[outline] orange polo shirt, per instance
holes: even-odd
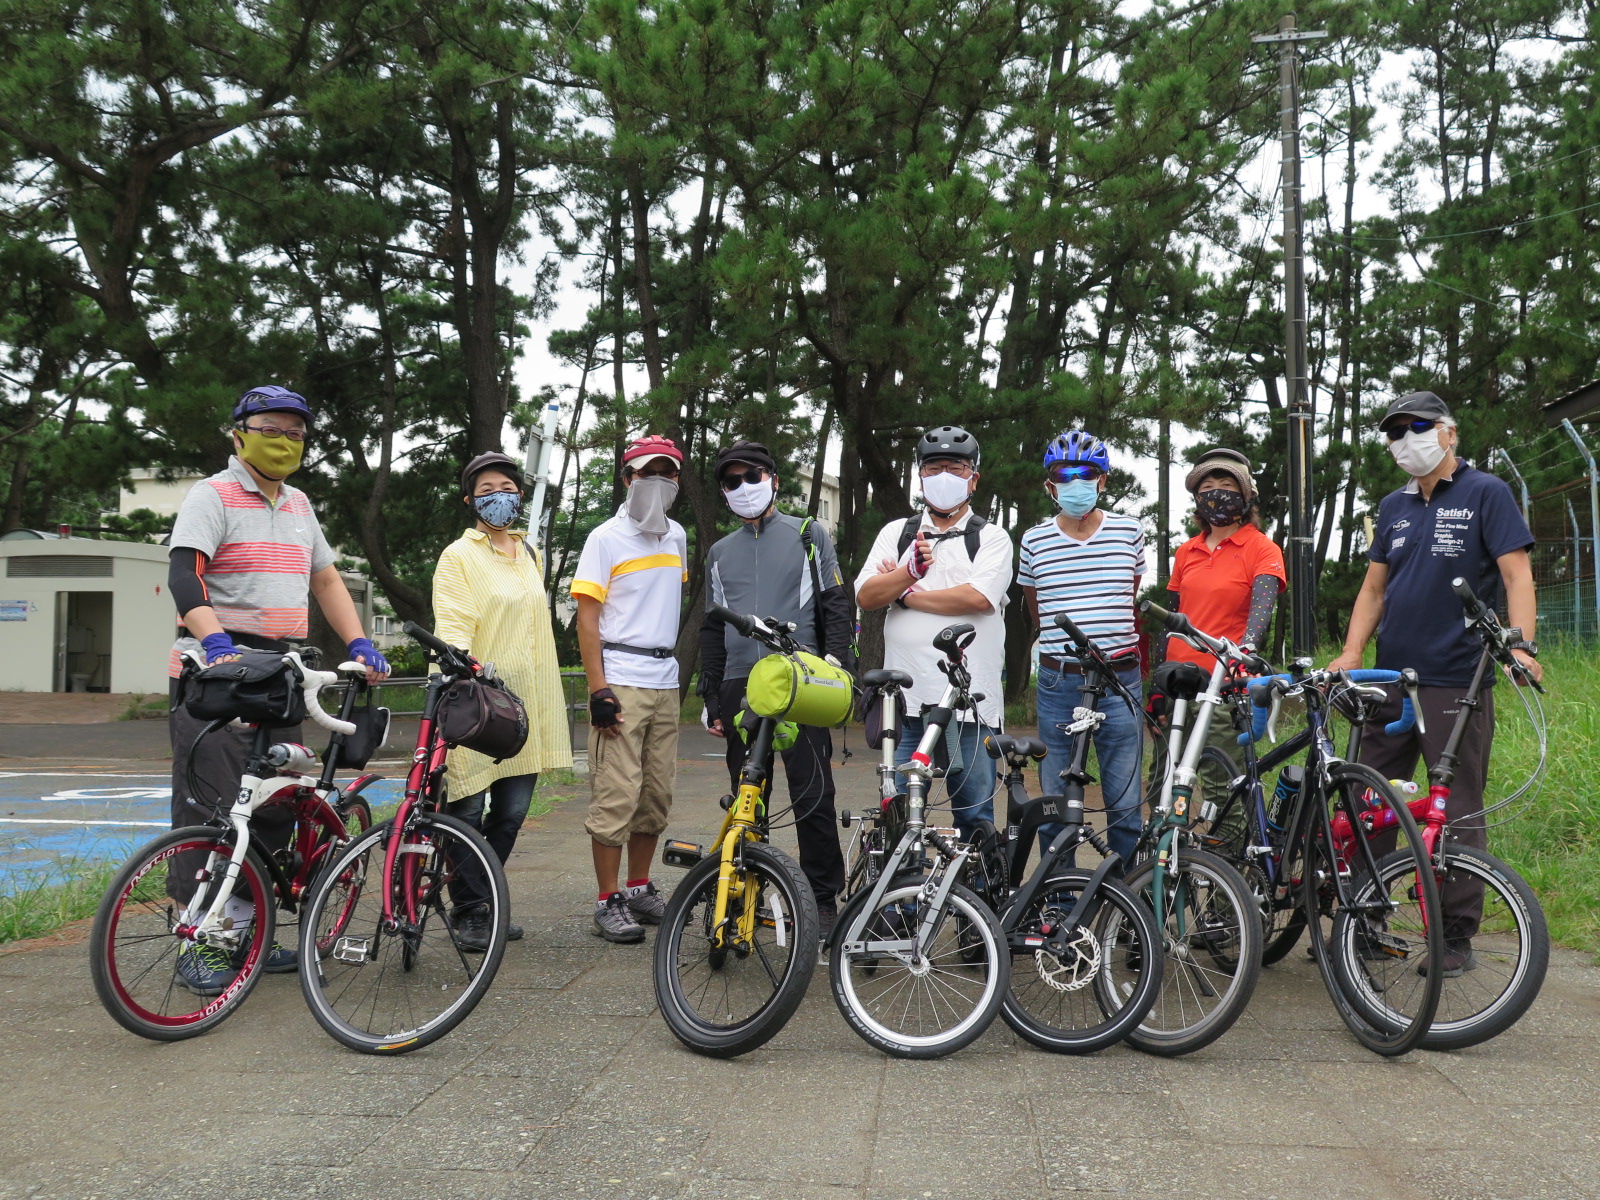
[[[1208,548],[1204,532],[1192,538],[1177,549],[1168,590],[1179,594],[1181,610],[1199,630],[1216,637],[1225,637],[1237,643],[1243,638],[1248,618],[1254,578],[1268,574],[1278,580],[1280,594],[1288,588],[1282,550],[1252,523],[1247,523],[1219,543],[1214,551]],[[1176,637],[1169,637],[1166,650],[1168,660],[1194,662],[1209,672],[1214,662],[1212,656],[1200,653]]]

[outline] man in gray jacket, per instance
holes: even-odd
[[[747,677],[765,648],[728,627],[709,610],[714,605],[796,624],[795,638],[808,650],[832,657],[853,671],[853,610],[829,535],[817,521],[779,513],[774,502],[778,484],[775,461],[764,444],[741,441],[719,452],[714,474],[730,507],[743,525],[713,545],[707,559],[707,613],[701,629],[699,691],[705,702],[710,733],[727,739],[726,759],[735,789],[747,748],[734,721],[743,706]],[[831,772],[831,736],[827,729],[802,726],[795,745],[782,753],[799,846],[800,864],[816,896],[824,934],[831,928],[844,879]]]

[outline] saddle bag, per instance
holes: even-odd
[[[436,719],[442,735],[450,744],[478,752],[498,761],[515,756],[521,751],[528,738],[529,726],[525,705],[502,681],[470,678],[459,680],[447,687],[440,698]]]
[[[236,719],[246,723],[279,727],[299,724],[306,716],[303,692],[282,653],[244,649],[237,660],[213,664],[191,675],[184,686],[184,702],[189,715],[204,721]]]

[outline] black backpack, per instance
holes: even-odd
[[[989,523],[983,516],[973,513],[964,531],[951,530],[930,535],[930,540],[936,542],[948,540],[958,536],[963,537],[969,561],[975,562],[978,555],[981,541],[980,530]],[[897,547],[896,558],[902,557],[915,539],[920,523],[919,518],[911,517],[904,520]]]

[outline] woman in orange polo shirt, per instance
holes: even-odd
[[[1198,629],[1214,636],[1225,637],[1251,650],[1260,645],[1268,631],[1278,595],[1287,588],[1282,550],[1253,523],[1255,492],[1249,460],[1239,452],[1215,447],[1204,452],[1184,482],[1194,498],[1202,531],[1177,549],[1168,588],[1175,596],[1174,608],[1186,614]],[[1192,661],[1209,673],[1214,659],[1171,637],[1166,648],[1167,661]]]

